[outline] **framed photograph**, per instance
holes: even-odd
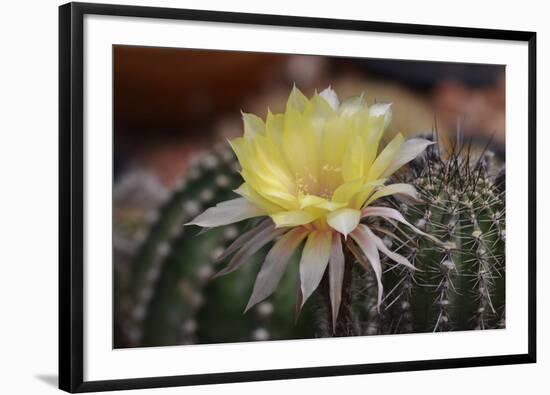
[[[60,251],[59,272],[59,387],[70,392],[160,387],[526,363],[536,361],[536,200],[536,33],[530,32],[98,4],[70,3],[59,8]]]

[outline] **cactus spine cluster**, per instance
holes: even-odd
[[[475,154],[469,146],[452,147],[446,154],[437,146],[433,146],[420,158],[416,160],[402,177],[415,185],[422,201],[421,205],[394,201],[389,202],[398,207],[408,220],[427,233],[438,238],[443,243],[437,243],[409,232],[403,228],[395,228],[387,233],[387,243],[398,243],[402,253],[410,257],[418,269],[415,273],[388,265],[386,276],[387,289],[384,318],[386,323],[386,332],[393,333],[501,328],[505,326],[505,199],[503,187],[503,164],[488,150]]]

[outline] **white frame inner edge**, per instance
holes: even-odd
[[[527,352],[528,272],[528,227],[527,204],[528,169],[528,48],[526,42],[521,42],[298,28],[90,15],[84,16],[84,224],[84,380],[98,380],[308,367],[516,354]],[[116,44],[302,54],[500,64],[506,65],[506,145],[507,207],[512,209],[506,211],[507,230],[506,263],[506,310],[507,328],[502,330],[456,332],[439,334],[419,334],[221,344],[124,349],[112,349],[112,106],[112,47]]]

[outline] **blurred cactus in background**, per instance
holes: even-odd
[[[233,190],[241,183],[236,160],[230,148],[220,144],[213,151],[199,154],[192,163],[186,177],[177,184],[171,196],[166,198],[160,209],[148,211],[146,229],[138,232],[138,240],[142,240],[126,269],[115,268],[115,347],[124,347],[227,342],[314,337],[313,329],[307,308],[302,314],[302,320],[295,325],[294,297],[298,271],[287,274],[283,280],[281,288],[271,300],[260,304],[246,315],[242,313],[261,262],[260,255],[252,257],[248,265],[224,279],[211,280],[212,274],[219,269],[216,259],[232,241],[247,230],[247,224],[238,224],[219,229],[212,229],[199,235],[198,229],[184,228],[183,224],[206,207],[234,196]]]

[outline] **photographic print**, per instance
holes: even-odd
[[[81,392],[305,378],[530,363],[536,362],[536,32],[119,5],[71,3],[59,8],[59,173],[59,387],[67,391]]]
[[[362,336],[398,336],[410,334],[506,329],[506,264],[505,153],[506,69],[504,65],[345,57],[121,45],[113,45],[113,348],[125,348]]]

